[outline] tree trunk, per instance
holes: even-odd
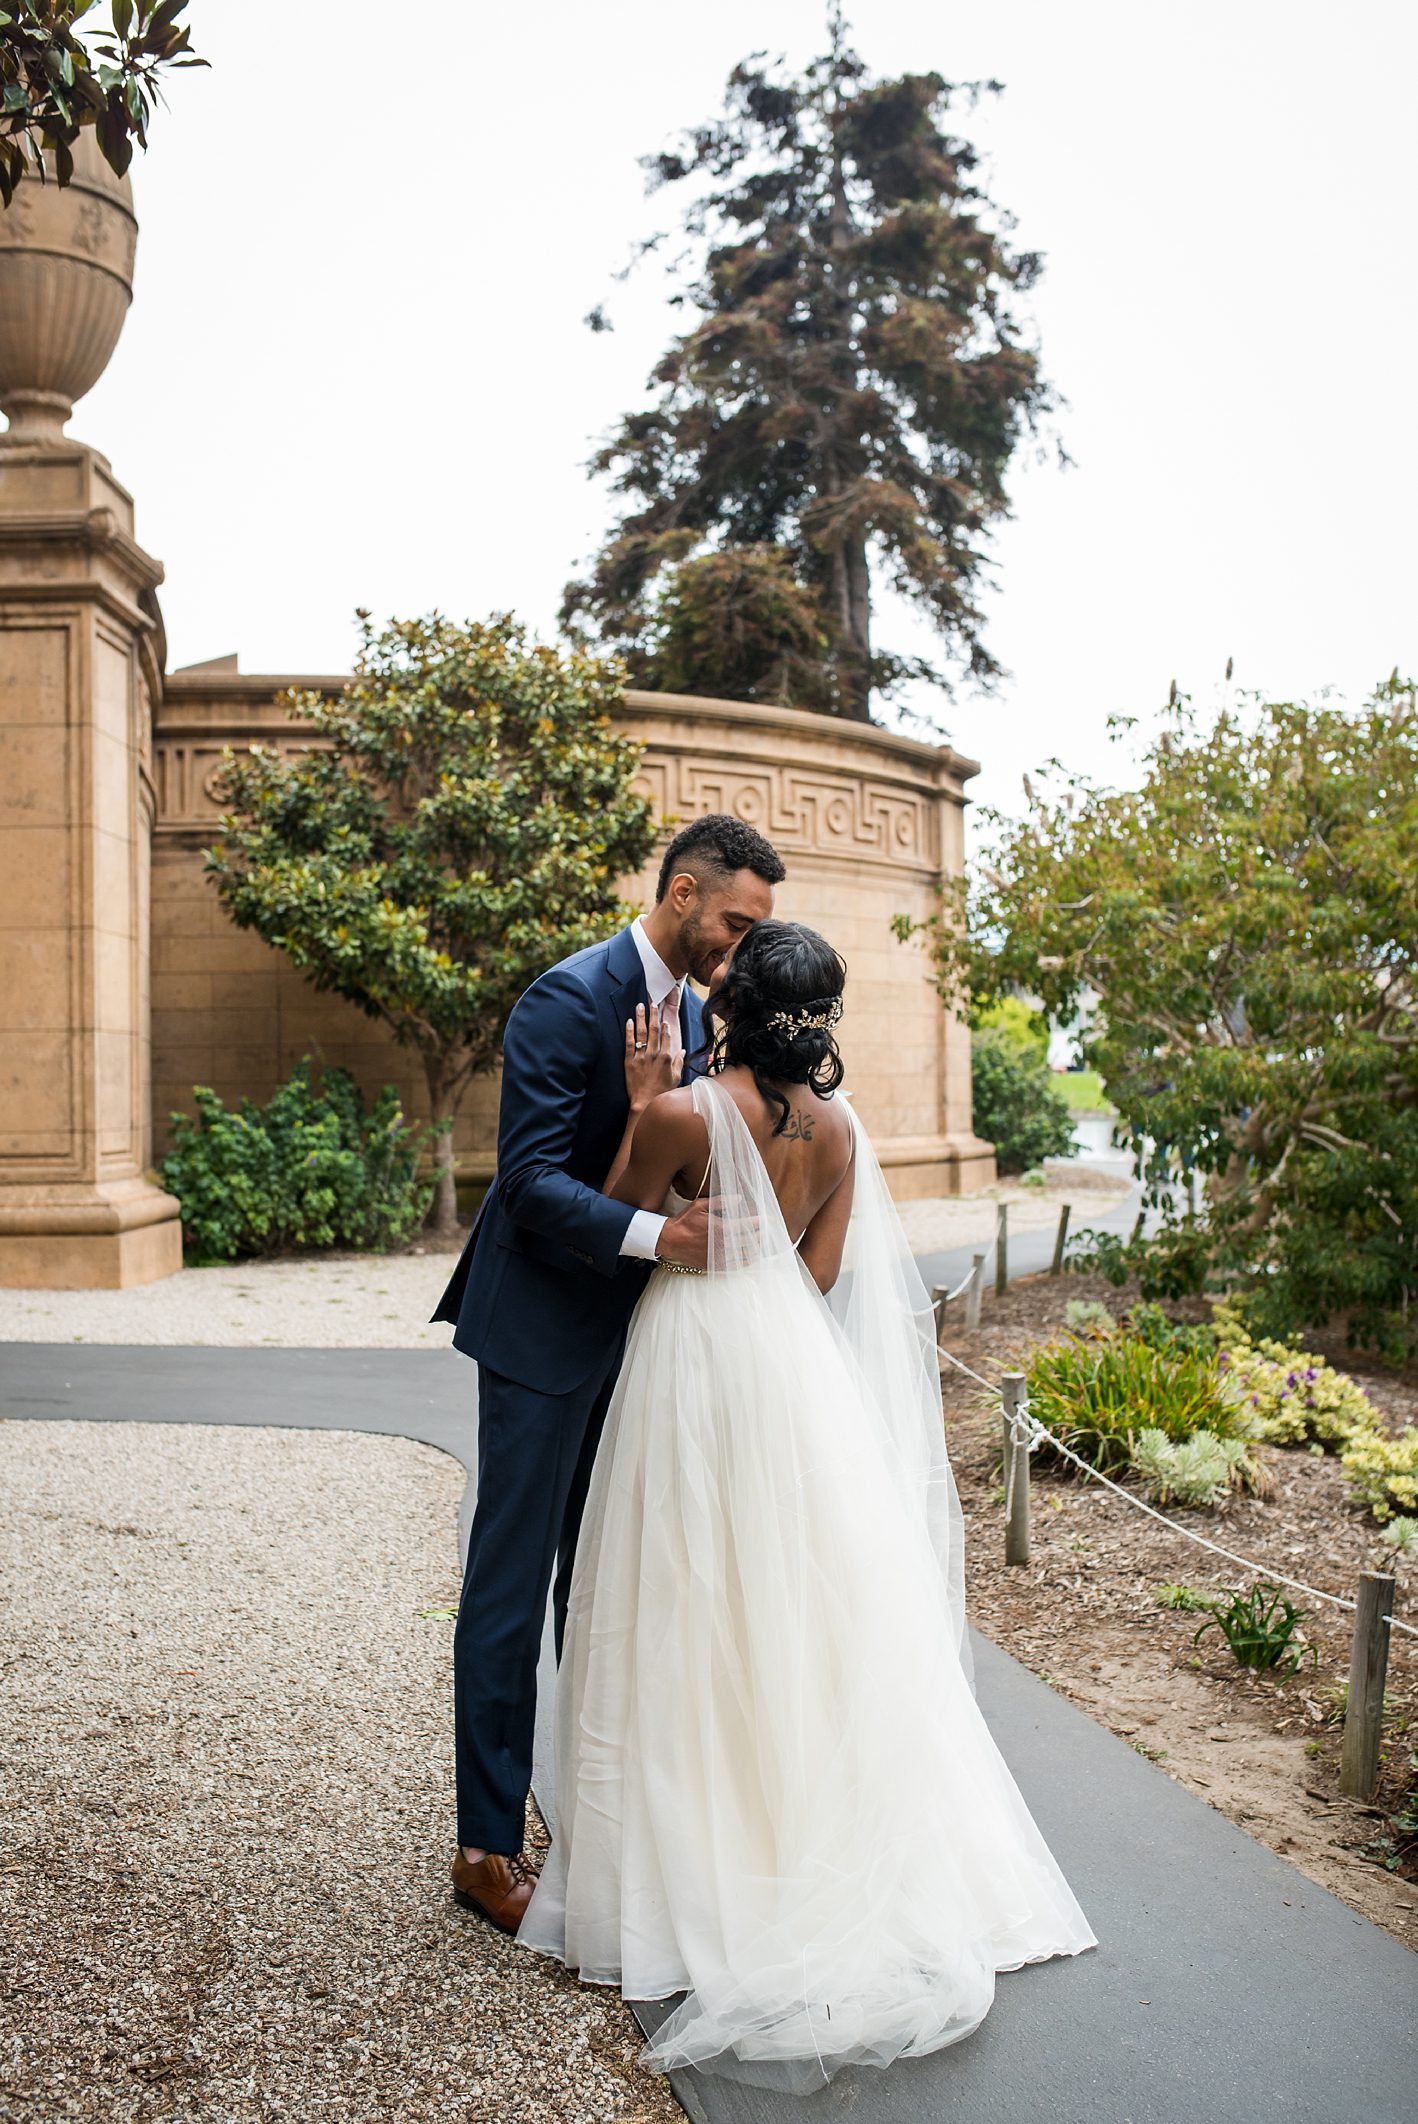
[[[868,720],[870,713],[870,583],[865,541],[854,541],[845,548],[844,555],[847,590],[847,620],[851,657],[849,672],[848,713],[853,719]]]
[[[425,1055],[424,1059],[431,1121],[450,1123],[445,1132],[435,1137],[432,1146],[436,1180],[435,1190],[425,1228],[439,1237],[453,1237],[458,1229],[456,1190],[454,1172],[452,1123],[455,1113],[455,1106],[449,1091],[447,1071],[441,1056]]]
[[[870,719],[870,582],[865,539],[854,537],[833,550],[831,558],[833,604],[840,633],[839,666],[844,717],[865,721]],[[835,366],[838,386],[845,398],[855,394],[860,381],[851,320],[855,289],[835,260],[828,269],[835,313]],[[862,471],[860,444],[843,435],[840,410],[833,409],[837,434],[828,454],[826,491],[836,494]],[[853,225],[842,158],[834,137],[829,250],[837,253],[850,243]]]

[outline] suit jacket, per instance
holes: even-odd
[[[651,1264],[619,1253],[633,1210],[599,1192],[622,1138],[629,1107],[624,1080],[625,1020],[648,998],[640,956],[629,928],[564,960],[540,977],[517,1001],[506,1027],[495,1177],[433,1319],[454,1322],[453,1347],[525,1386],[547,1394],[571,1393],[604,1363],[651,1271]],[[702,1006],[686,985],[682,990],[681,1029],[687,1058],[702,1041]]]

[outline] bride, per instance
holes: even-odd
[[[711,1199],[708,1273],[660,1269],[638,1304],[596,1461],[570,1594],[556,1711],[556,1836],[517,1939],[636,2001],[682,1997],[642,2056],[656,2070],[695,2066],[804,2093],[846,2064],[884,2064],[965,2038],[989,2011],[997,1972],[1097,1944],[990,1736],[972,1694],[965,1627],[960,1507],[947,1457],[931,1311],[865,1130],[837,1091],[844,1072],[834,1039],[845,969],[826,941],[803,926],[768,919],[748,931],[705,1009],[711,1073],[677,1089],[655,1026],[626,1029],[632,1116],[604,1192],[641,1208]]]

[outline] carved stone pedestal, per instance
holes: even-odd
[[[87,133],[76,146],[74,183],[64,189],[27,174],[0,220],[0,406],[10,423],[0,440],[0,1285],[30,1287],[119,1287],[154,1279],[181,1267],[179,1205],[150,1177],[149,892],[153,797],[150,726],[164,659],[155,590],[163,571],[133,540],[133,502],[101,454],[63,435],[73,401],[98,378],[115,344],[129,301],[136,229],[128,180],[114,176]]]
[[[151,1157],[148,961],[150,848],[154,809],[150,759],[152,702],[161,681],[155,589],[162,569],[132,541],[132,502],[98,452],[68,441],[22,443],[0,440],[0,1285],[59,1288],[125,1286],[166,1275],[182,1265],[178,1203],[144,1174]]]

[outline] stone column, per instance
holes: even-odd
[[[179,1207],[150,1174],[149,881],[154,802],[150,728],[165,655],[155,591],[163,570],[134,540],[133,502],[100,452],[64,436],[73,399],[92,386],[111,355],[129,301],[135,232],[128,181],[114,177],[87,133],[76,151],[76,181],[66,189],[26,176],[0,220],[0,407],[10,422],[0,441],[0,1285],[36,1287],[119,1287],[154,1279],[181,1267]]]

